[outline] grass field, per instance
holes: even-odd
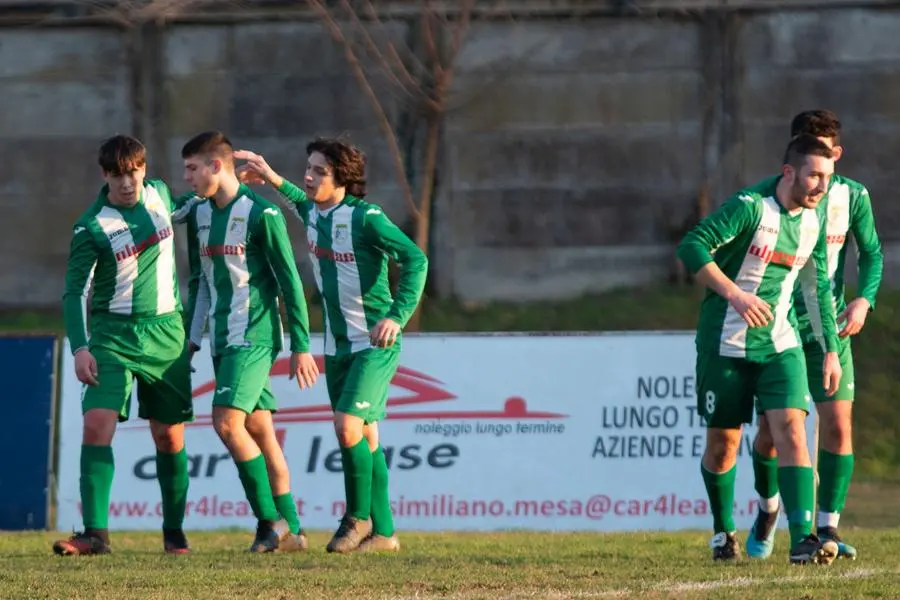
[[[158,533],[120,533],[113,536],[114,555],[94,557],[55,557],[48,550],[56,535],[44,533],[7,535],[0,540],[0,597],[12,599],[91,599],[99,600],[154,599],[161,600],[243,598],[278,600],[306,598],[346,598],[365,599],[398,598],[555,598],[729,599],[751,597],[789,599],[900,598],[900,530],[859,530],[850,532],[862,555],[858,561],[839,561],[828,567],[788,565],[786,560],[787,536],[780,533],[775,557],[764,563],[748,561],[729,565],[712,564],[706,532],[667,534],[564,534],[505,533],[491,534],[403,534],[404,549],[400,554],[385,556],[361,555],[336,556],[324,553],[327,532],[312,533],[313,550],[305,554],[248,555],[244,550],[252,536],[247,532],[194,533],[191,537],[193,556],[163,556]]]

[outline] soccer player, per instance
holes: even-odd
[[[221,132],[204,132],[187,141],[182,150],[186,178],[198,196],[207,199],[191,207],[187,222],[192,285],[188,311],[194,348],[200,347],[198,322],[207,321],[216,383],[212,404],[214,428],[230,452],[258,525],[251,552],[295,551],[308,549],[308,540],[302,530],[290,486],[289,468],[275,434],[272,414],[278,407],[269,385],[269,374],[284,342],[278,295],[283,294],[289,329],[291,353],[291,378],[296,377],[302,390],[313,385],[319,372],[310,350],[307,306],[282,211],[240,183],[235,173],[232,143]],[[279,516],[286,522],[286,530],[281,527]]]
[[[792,563],[830,563],[838,551],[834,542],[821,542],[812,531],[814,481],[804,428],[808,407],[807,373],[797,321],[791,309],[795,281],[799,278],[817,340],[825,347],[820,385],[833,394],[841,376],[834,309],[827,272],[825,227],[820,213],[815,210],[827,190],[834,163],[831,148],[814,137],[805,135],[792,139],[785,152],[781,176],[739,192],[687,233],[676,251],[686,266],[708,290],[701,308],[697,332],[697,409],[709,428],[700,470],[709,496],[715,534],[711,541],[714,560],[736,560],[740,555],[733,517],[734,480],[743,423],[752,422],[755,395],[768,420],[778,452],[778,477],[787,512],[792,546],[789,559]]]
[[[865,186],[841,175],[833,175],[828,193],[819,210],[824,212],[826,221],[828,267],[839,324],[845,323],[839,333],[839,357],[843,374],[836,394],[828,397],[820,386],[823,352],[813,335],[810,315],[799,291],[795,293],[795,303],[809,378],[809,388],[820,419],[820,429],[818,469],[819,474],[817,532],[820,539],[829,539],[838,544],[838,557],[855,559],[857,550],[840,539],[837,530],[841,511],[844,505],[854,466],[851,429],[854,394],[854,374],[850,337],[862,329],[869,311],[874,308],[883,270],[883,255],[875,226],[870,197]],[[765,559],[772,554],[779,511],[779,494],[775,447],[768,422],[762,417],[754,446],[753,458],[756,489],[759,495],[759,510],[746,542],[748,556]],[[840,144],[841,125],[833,111],[811,110],[796,115],[791,124],[791,137],[806,134],[814,136],[831,148],[837,162],[843,150]],[[859,295],[847,305],[844,292],[844,268],[848,246],[848,233],[852,233],[858,246]]]
[[[109,553],[108,514],[114,467],[112,444],[117,422],[129,419],[132,385],[136,378],[140,418],[147,419],[157,449],[156,466],[162,497],[164,551],[171,553],[189,553],[189,546],[182,528],[189,482],[183,423],[193,419],[189,360],[175,263],[172,222],[180,218],[167,186],[160,180],[146,179],[146,149],[137,139],[117,134],[100,146],[98,160],[105,182],[95,202],[79,217],[73,229],[63,302],[66,329],[75,361],[76,376],[85,385],[82,402],[84,428],[81,455],[80,491],[84,530],[54,544],[53,551],[64,556]],[[90,309],[90,337],[87,325],[87,296],[93,281],[93,293]]]
[[[379,441],[378,421],[384,419],[388,388],[399,362],[401,332],[421,298],[429,264],[425,255],[384,213],[381,208],[364,200],[366,193],[365,156],[358,148],[333,139],[317,139],[307,145],[308,158],[303,191],[276,173],[259,154],[239,150],[235,157],[249,161],[241,170],[246,181],[272,184],[289,202],[291,210],[305,225],[316,281],[323,300],[325,319],[325,371],[337,439],[341,450],[347,510],[327,548],[329,552],[399,551],[399,540],[395,532],[388,490],[388,468]],[[401,268],[396,296],[392,298],[388,280],[388,258],[395,259]]]

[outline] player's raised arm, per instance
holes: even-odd
[[[291,351],[297,353],[305,353],[310,351],[308,311],[300,277],[297,268],[283,215],[276,207],[270,207],[263,210],[259,220],[257,232],[262,247],[271,266],[284,298],[291,344]]]
[[[730,243],[739,236],[751,233],[759,220],[759,212],[758,203],[748,196],[737,196],[724,203],[721,207],[692,228],[685,236],[677,249],[677,256],[694,276],[696,280],[727,300],[750,326],[764,326],[773,319],[771,307],[757,296],[743,291],[726,275],[715,261],[714,254],[720,248]]]
[[[236,172],[242,183],[249,184],[269,184],[278,191],[282,198],[293,204],[302,204],[308,202],[307,195],[303,190],[274,171],[262,155],[246,150],[235,150],[234,155],[235,159],[246,161],[244,165],[238,167]]]
[[[381,250],[398,263],[400,271],[397,289],[392,306],[385,317],[404,327],[414,312],[421,298],[427,278],[428,260],[424,252],[377,207],[366,208],[364,232],[371,244]]]
[[[73,230],[67,267],[65,289],[63,300],[63,305],[66,334],[70,342],[71,350],[73,354],[88,347],[87,316],[87,298],[93,276],[93,272],[99,255],[97,246],[92,236],[85,226],[76,225]]]

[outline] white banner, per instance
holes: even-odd
[[[412,530],[488,530],[507,529],[620,531],[658,529],[712,528],[700,467],[706,432],[696,414],[693,334],[683,333],[633,333],[601,335],[475,335],[405,336],[400,366],[390,388],[387,419],[381,425],[381,439],[389,462],[391,491],[397,528]],[[312,391],[300,391],[287,377],[287,351],[273,368],[272,387],[280,406],[274,420],[291,469],[292,483],[304,528],[332,530],[343,513],[343,479],[323,374]],[[194,392],[196,421],[187,428],[186,446],[190,461],[190,486],[185,528],[192,529],[256,526],[232,461],[211,425],[211,402],[214,384],[210,359],[205,349],[195,357]],[[155,450],[146,422],[135,419],[119,426],[113,445],[116,468],[110,507],[111,529],[158,529],[161,525],[160,494],[155,475]],[[80,389],[67,345],[61,409],[58,529],[81,528],[79,497],[79,461],[82,429]],[[749,528],[755,509],[750,449],[756,426],[745,428],[738,466],[735,518],[739,528]]]

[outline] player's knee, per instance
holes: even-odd
[[[84,414],[83,433],[83,443],[86,445],[106,446],[111,445],[117,422],[117,416],[114,411],[102,410],[91,410]]]
[[[849,415],[840,414],[829,418],[824,418],[820,419],[820,433],[822,445],[827,449],[835,449],[832,451],[845,451],[847,447],[852,445],[852,421]]]
[[[229,445],[238,433],[239,429],[243,427],[243,423],[239,423],[228,414],[214,414],[213,421],[213,425],[216,432],[225,444]]]
[[[770,430],[766,421],[761,419],[758,432],[754,441],[754,450],[760,455],[769,458],[776,456],[776,451],[774,441]]]
[[[360,418],[341,413],[337,413],[334,420],[335,432],[339,445],[344,448],[349,448],[354,446],[360,442],[363,438],[363,422]]]
[[[703,459],[704,465],[708,470],[715,472],[723,472],[731,468],[736,462],[741,438],[733,439],[729,436],[709,436],[707,440],[707,444]]]
[[[151,429],[153,440],[158,451],[171,454],[178,452],[184,447],[183,431],[183,427],[159,424]]]

